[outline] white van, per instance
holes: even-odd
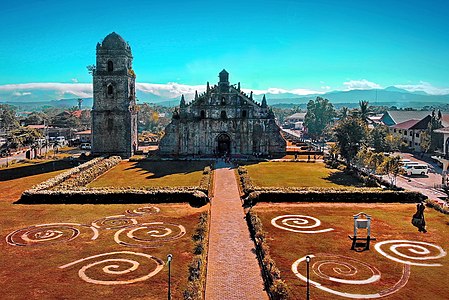
[[[428,165],[424,164],[411,164],[413,165],[409,165],[405,166],[405,170],[408,176],[415,175],[427,175],[429,170],[428,169]]]
[[[61,145],[65,145],[66,143],[65,137],[63,136],[58,136],[57,138],[56,136],[56,141]]]

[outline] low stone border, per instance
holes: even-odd
[[[246,218],[251,237],[255,244],[256,253],[259,264],[262,270],[262,275],[265,287],[270,299],[281,300],[289,299],[289,289],[285,281],[281,279],[281,274],[270,254],[270,249],[266,241],[265,233],[262,222],[255,212],[248,211]]]
[[[206,279],[208,245],[209,237],[209,211],[201,214],[199,218],[199,222],[192,236],[192,240],[194,241],[194,247],[193,252],[195,255],[189,265],[189,271],[188,284],[183,293],[183,298],[186,300],[203,300],[204,298]]]

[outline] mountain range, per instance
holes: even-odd
[[[449,103],[449,95],[432,95],[428,94],[423,91],[416,91],[412,92],[392,86],[384,89],[354,90],[344,91],[333,91],[322,94],[299,95],[287,92],[267,93],[266,96],[268,105],[279,107],[305,106],[309,100],[314,99],[319,96],[330,100],[335,106],[339,107],[343,105],[352,106],[358,105],[359,101],[364,100],[369,101],[371,105],[380,105],[402,107],[420,108],[424,106],[432,106],[443,105]],[[76,91],[68,91],[60,88],[52,89],[52,87],[35,89],[30,88],[25,91],[19,91],[0,89],[0,103],[6,103],[15,106],[22,111],[29,111],[38,110],[48,107],[55,107],[68,108],[78,105],[78,97],[83,99],[82,107],[92,107],[91,86],[85,84],[84,90],[80,89]],[[171,107],[179,105],[180,97],[180,93],[184,94],[187,102],[194,98],[195,91],[192,87],[172,84],[167,88],[141,88],[137,87],[136,95],[139,103],[153,103],[158,105]],[[254,99],[260,103],[263,95],[254,93]]]

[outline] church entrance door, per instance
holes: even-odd
[[[222,133],[224,134],[220,134],[217,138],[217,151],[219,155],[221,155],[230,154],[231,144],[231,140],[228,134]]]

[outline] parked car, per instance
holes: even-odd
[[[405,170],[408,176],[417,175],[427,175],[429,171],[428,166],[427,164],[415,164],[411,165],[407,165],[405,168]]]
[[[84,150],[91,150],[91,144],[89,143],[81,143],[80,148]]]

